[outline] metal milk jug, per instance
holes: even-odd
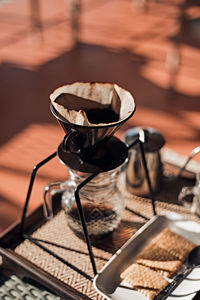
[[[163,169],[160,152],[161,147],[165,144],[165,140],[163,136],[159,132],[152,128],[135,127],[130,129],[125,132],[124,139],[126,144],[129,145],[133,142],[138,139],[140,134],[141,130],[144,135],[144,149],[146,162],[153,191],[157,192],[159,188],[163,175]],[[134,194],[140,196],[149,196],[149,190],[147,182],[145,175],[145,171],[143,166],[141,152],[138,143],[136,146],[132,147],[130,151],[125,173],[126,173],[126,186],[129,191]]]

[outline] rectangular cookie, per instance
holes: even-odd
[[[142,250],[136,258],[135,261],[137,263],[151,268],[157,271],[161,274],[167,277],[171,277],[176,271],[178,269],[179,269],[182,263],[180,260],[178,260],[176,256],[172,254],[166,249],[160,247],[159,244],[155,243],[151,243]]]
[[[154,238],[153,243],[157,244],[161,248],[166,250],[172,255],[173,255],[179,260],[183,262],[187,257],[187,256],[191,250],[195,247],[195,244],[194,244],[188,240],[177,234],[173,232],[167,228],[166,228],[163,230]]]
[[[143,266],[135,263],[131,265],[121,274],[121,279],[125,280],[128,283],[134,288],[144,295],[148,297],[149,299],[153,299],[160,291],[168,285],[168,282],[164,279],[162,275],[155,271],[145,266]]]

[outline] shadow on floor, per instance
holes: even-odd
[[[197,102],[199,98],[176,93],[176,101],[172,101],[168,96],[168,90],[156,85],[144,78],[141,74],[141,68],[148,62],[146,57],[137,55],[126,49],[122,49],[116,52],[112,49],[100,46],[84,44],[80,44],[74,49],[52,60],[35,70],[29,70],[21,68],[20,66],[4,63],[0,67],[0,85],[1,95],[0,108],[1,112],[0,127],[5,129],[1,132],[0,144],[4,143],[31,123],[55,123],[55,119],[51,115],[49,108],[49,95],[54,89],[67,83],[71,83],[75,81],[84,81],[113,82],[118,84],[131,92],[134,96],[136,100],[136,107],[143,107],[165,112],[176,117],[181,122],[188,122],[183,119],[182,110],[193,111],[200,111],[200,106]],[[194,127],[192,129],[197,138],[199,138],[199,129]],[[129,127],[128,122],[124,128]]]

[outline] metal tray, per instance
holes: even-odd
[[[150,242],[160,231],[166,227],[196,244],[200,243],[200,224],[193,221],[186,220],[180,215],[169,212],[158,216],[154,217],[138,230],[112,257],[102,269],[99,274],[96,275],[94,279],[94,286],[97,291],[107,299],[120,300],[126,299],[145,300],[147,299],[132,288],[125,282],[120,280],[120,275],[134,260],[136,256],[146,244]],[[190,300],[195,296],[194,292],[199,289],[200,281],[200,268],[195,268],[190,274],[176,289],[168,299],[171,300],[175,299],[175,296],[182,300]]]

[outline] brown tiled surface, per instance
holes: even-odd
[[[129,90],[134,96],[137,108],[134,117],[124,125],[117,135],[121,138],[125,130],[133,126],[148,126],[156,128],[166,137],[166,146],[182,154],[187,155],[196,146],[200,144],[200,98],[200,51],[196,43],[192,45],[188,42],[181,43],[181,51],[182,55],[181,64],[175,83],[176,91],[172,96],[169,92],[169,74],[166,64],[166,56],[172,44],[172,37],[179,31],[178,21],[182,0],[169,0],[150,2],[148,10],[144,11],[138,10],[131,0],[100,0],[81,0],[80,28],[79,35],[80,43],[73,49],[73,36],[70,24],[70,1],[58,0],[43,0],[37,1],[16,0],[0,2],[0,82],[0,107],[1,111],[0,124],[1,131],[0,136],[0,229],[3,230],[20,216],[29,182],[30,174],[34,165],[55,151],[63,136],[62,132],[50,112],[48,103],[49,95],[53,90],[63,84],[78,81],[89,81],[114,82]],[[66,168],[55,159],[40,170],[34,187],[30,209],[36,207],[42,200],[42,192],[44,185],[52,181],[67,178]],[[31,15],[34,11],[30,4],[39,4],[37,15],[43,30],[35,30],[31,21]],[[200,11],[196,9],[195,14]]]

